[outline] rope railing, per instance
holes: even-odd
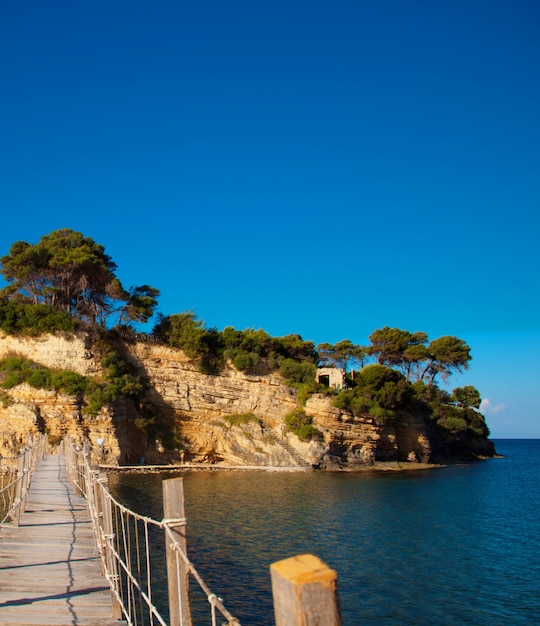
[[[110,585],[113,603],[113,616],[135,626],[188,626],[192,625],[189,588],[189,577],[195,581],[208,602],[212,626],[218,626],[218,613],[228,626],[240,626],[240,622],[228,611],[219,597],[211,591],[187,555],[185,536],[186,519],[183,510],[183,494],[182,479],[174,479],[163,482],[173,484],[170,499],[164,486],[164,500],[165,518],[159,521],[136,513],[118,502],[110,493],[107,486],[107,477],[91,468],[88,450],[78,448],[69,442],[65,447],[68,476],[79,492],[86,498],[95,532],[102,565],[102,570]]]
[[[1,458],[0,467],[0,527],[9,521],[18,526],[21,513],[25,511],[26,502],[31,476],[45,453],[47,445],[47,435],[40,435],[35,438],[29,438],[28,445],[22,449],[17,457]]]

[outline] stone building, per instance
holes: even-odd
[[[337,390],[343,389],[345,386],[345,373],[342,369],[333,367],[317,368],[317,382]]]

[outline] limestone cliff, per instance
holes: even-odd
[[[150,441],[137,425],[138,409],[130,400],[121,397],[92,417],[82,411],[82,399],[20,385],[9,390],[0,406],[0,454],[8,455],[25,443],[28,434],[40,430],[48,432],[53,442],[69,434],[81,442],[86,438],[91,442],[94,458],[101,462],[127,464],[140,462],[161,464],[182,462],[269,466],[314,465],[326,468],[354,468],[370,466],[379,461],[432,461],[440,443],[421,418],[403,414],[392,426],[379,427],[370,418],[358,418],[332,406],[331,396],[315,395],[309,399],[305,408],[313,423],[323,434],[324,442],[304,443],[285,429],[284,417],[297,406],[296,393],[277,375],[249,375],[230,368],[218,375],[205,375],[180,351],[163,345],[147,342],[119,343],[115,346],[148,384],[147,398],[166,425],[175,433],[174,445],[156,438]],[[16,353],[49,368],[72,370],[84,376],[100,376],[101,370],[99,355],[95,354],[88,335],[78,334],[69,336],[49,335],[36,338],[20,338],[0,334],[0,359]],[[241,422],[232,417],[251,414],[257,418]]]

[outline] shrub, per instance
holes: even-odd
[[[379,364],[373,364],[365,367],[356,374],[355,379],[350,381],[351,388],[339,392],[334,401],[334,406],[351,412],[356,416],[367,414],[375,420],[377,424],[382,425],[395,417],[397,411],[408,408],[413,398],[413,388],[400,372]]]
[[[297,401],[301,406],[305,406],[309,397],[315,393],[318,389],[318,384],[314,382],[302,383],[293,383],[297,390]]]
[[[247,352],[241,351],[236,354],[232,359],[233,364],[238,370],[243,371],[247,370],[252,367],[256,366],[259,362],[260,358],[258,354],[251,352]]]
[[[251,422],[259,423],[259,420],[255,414],[251,412],[241,414],[236,414],[222,415],[223,419],[232,425],[238,425],[247,424]]]
[[[285,418],[285,423],[287,426],[288,430],[297,436],[303,441],[307,441],[315,439],[323,440],[323,436],[321,432],[312,425],[312,417],[307,416],[303,408],[298,408],[289,413]]]
[[[77,395],[85,392],[88,387],[88,382],[85,377],[70,370],[62,370],[58,371],[52,371],[50,378],[50,383],[51,387],[68,395]]]
[[[388,409],[383,408],[379,406],[375,405],[370,408],[368,412],[370,416],[374,418],[374,419],[377,424],[382,426],[395,417],[395,413]]]
[[[26,382],[34,388],[39,389],[51,389],[51,374],[49,370],[43,368],[41,369],[36,369],[27,377]]]
[[[34,362],[23,357],[12,356],[6,358],[0,362],[0,371],[2,378],[2,387],[5,389],[9,389],[26,381],[38,366]]]
[[[287,357],[281,362],[279,370],[280,374],[288,381],[294,383],[307,383],[315,381],[316,373],[317,369],[315,364],[304,361],[296,361]]]
[[[10,406],[13,402],[13,400],[11,396],[5,391],[0,391],[0,403],[2,404],[3,408],[6,408]]]
[[[347,389],[338,392],[338,393],[334,399],[332,404],[337,408],[344,410],[352,411],[352,404],[356,396],[354,389]]]
[[[76,321],[69,315],[61,311],[56,311],[46,304],[37,304],[30,302],[19,302],[2,298],[0,301],[0,329],[9,334],[39,335],[40,334],[59,331],[66,332],[72,332],[76,329],[77,325]]]
[[[467,430],[468,426],[466,420],[460,417],[452,416],[445,417],[441,418],[436,422],[439,426],[453,433],[458,433]]]

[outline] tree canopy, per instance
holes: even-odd
[[[429,342],[427,334],[423,332],[417,332],[413,333],[395,328],[385,327],[373,332],[369,337],[371,344],[367,349],[368,354],[376,357],[378,363],[390,367],[395,367],[410,381],[420,381],[433,384],[439,375],[445,382],[453,372],[461,372],[468,369],[468,364],[471,359],[469,346],[461,339],[451,336],[444,336]]]
[[[158,290],[146,285],[125,290],[115,274],[117,267],[103,247],[92,239],[70,229],[64,228],[43,236],[36,245],[22,241],[14,242],[8,254],[0,258],[1,272],[8,285],[0,291],[0,295],[10,300],[49,305],[51,309],[64,312],[77,319],[104,326],[111,316],[125,323],[132,321],[143,322],[150,318],[157,304]]]
[[[353,344],[351,341],[346,339],[338,342],[333,345],[329,343],[322,343],[317,346],[320,364],[324,366],[338,367],[346,371],[351,367],[358,366],[363,367],[367,355],[365,347]]]

